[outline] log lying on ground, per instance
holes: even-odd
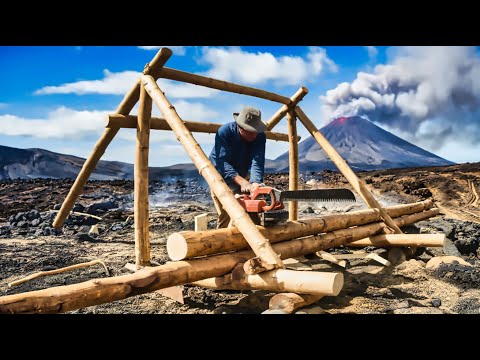
[[[280,293],[275,295],[270,299],[269,304],[269,310],[281,310],[287,313],[292,313],[302,307],[310,305],[318,301],[324,297],[321,295],[303,294],[289,293]]]
[[[197,281],[191,284],[214,289],[253,290],[254,289],[267,290],[281,292],[290,292],[328,296],[337,296],[343,287],[344,278],[342,273],[324,272],[311,272],[277,269],[276,270],[266,271],[256,275],[248,275],[246,274],[238,279],[231,279],[227,276],[213,278]]]
[[[172,260],[179,260],[247,248],[247,243],[238,229],[234,228],[209,230],[199,232],[185,231],[171,234],[167,240],[167,253]],[[297,221],[265,228],[266,227],[257,226],[261,233],[273,243],[335,230],[371,223],[380,220],[379,210],[375,209],[370,209],[335,215],[330,215],[309,219],[304,219]],[[404,226],[437,215],[438,210],[429,210],[419,213],[398,218],[394,220],[398,226]],[[402,213],[402,209],[408,214],[416,204],[407,204],[395,207],[394,212],[398,214]],[[424,201],[417,208],[428,206]]]
[[[397,205],[388,207],[385,207],[385,209],[392,218],[396,218],[405,215],[417,213],[427,210],[433,207],[433,201],[429,199],[423,201],[415,203]]]
[[[363,247],[367,246],[386,247],[443,247],[445,239],[445,234],[381,234],[369,238],[358,240],[347,245],[350,247]]]
[[[106,128],[137,128],[138,117],[133,115],[109,114],[105,123]],[[183,122],[190,132],[211,133],[215,134],[222,124],[214,123],[202,122],[188,121],[184,120]],[[172,130],[168,123],[164,118],[152,117],[151,120],[151,129],[160,130]],[[271,140],[287,142],[289,141],[288,134],[278,133],[277,132],[265,131],[267,139]],[[297,135],[296,140],[300,141],[301,137]]]
[[[145,268],[132,274],[104,279],[96,279],[81,283],[0,297],[0,313],[59,313],[108,302],[119,300],[172,286],[185,284],[204,279],[222,276],[232,271],[239,264],[255,256],[252,250],[213,256],[192,260],[173,262],[157,267]],[[296,257],[337,246],[377,234],[385,227],[385,223],[374,223],[349,229],[340,230],[322,235],[293,240],[273,245],[273,249],[284,259],[292,257]]]
[[[245,240],[243,236],[237,228],[233,227],[224,229],[200,231],[201,232],[185,231],[171,234],[167,241],[167,253],[172,260],[180,260],[193,257],[248,248],[248,244]],[[313,219],[307,219],[269,227],[257,226],[261,234],[274,243],[292,239],[350,227],[380,221],[379,211],[375,209],[370,209],[349,213],[348,216],[342,215],[329,215]]]

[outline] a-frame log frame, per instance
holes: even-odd
[[[109,116],[106,129],[83,166],[53,223],[54,228],[60,228],[82,192],[85,184],[105,150],[121,127],[136,127],[137,131],[137,148],[135,162],[135,227],[136,267],[150,264],[150,247],[148,235],[148,145],[150,128],[170,128],[175,133],[201,174],[205,179],[253,250],[262,269],[271,269],[284,266],[279,257],[273,250],[269,242],[258,230],[245,211],[236,200],[221,176],[213,166],[191,134],[191,129],[196,126],[192,122],[183,122],[156,83],[156,79],[163,78],[194,84],[211,88],[266,99],[284,104],[267,122],[267,135],[274,140],[285,140],[285,135],[269,131],[288,113],[288,122],[290,150],[290,189],[298,189],[298,138],[296,132],[296,118],[298,118],[345,176],[355,190],[371,208],[378,208],[386,224],[397,233],[402,232],[361,181],[305,114],[297,104],[309,91],[303,86],[290,98],[266,91],[164,67],[166,62],[172,54],[170,49],[162,48],[151,62],[145,66],[143,78],[137,81],[118,107],[116,113]],[[128,115],[138,100],[143,89],[150,95],[143,97],[138,118]],[[166,119],[151,118],[151,99],[160,109]],[[298,218],[298,209],[293,201],[289,206],[291,221]],[[196,131],[211,132],[213,128],[207,124],[198,123]],[[132,126],[132,121],[136,122],[136,126]]]

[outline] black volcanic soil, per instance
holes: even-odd
[[[316,258],[299,260],[314,270],[329,271],[342,271],[345,275],[345,285],[339,296],[323,298],[304,312],[347,313],[480,313],[480,263],[478,259],[480,240],[480,206],[478,196],[480,181],[480,163],[433,168],[399,169],[358,173],[383,205],[413,202],[432,197],[444,214],[404,229],[407,233],[426,232],[445,232],[450,244],[445,250],[448,255],[458,255],[474,266],[470,267],[461,264],[444,265],[434,271],[426,270],[425,265],[431,257],[444,255],[442,249],[428,249],[422,254],[401,264],[384,267],[374,261],[361,259],[351,261],[346,269]],[[76,211],[88,213],[101,217],[101,221],[79,215],[71,215],[60,233],[55,232],[50,226],[55,214],[54,210],[63,201],[73,182],[69,180],[34,179],[0,182],[0,296],[79,282],[107,276],[100,265],[36,279],[15,287],[7,287],[8,283],[37,271],[54,269],[94,259],[104,260],[112,276],[130,273],[123,265],[134,262],[133,201],[133,183],[129,181],[93,181],[88,183],[76,206]],[[180,304],[155,292],[73,311],[79,313],[259,313],[268,308],[268,300],[274,294],[264,291],[212,291],[193,286],[183,286],[185,304]],[[195,181],[155,182],[150,183],[150,227],[152,260],[163,265],[168,259],[165,249],[166,237],[174,231],[194,229],[194,216],[208,212],[209,228],[215,228],[216,218],[208,190]],[[365,207],[358,198],[356,204],[334,203],[300,203],[300,218],[361,209]],[[342,175],[333,171],[302,174],[301,186],[305,188],[332,187],[350,187]],[[267,174],[265,183],[283,189],[288,189],[288,176],[284,174]],[[95,222],[100,234],[90,236],[86,233]],[[387,250],[367,248],[384,256]],[[343,247],[330,252],[352,252]]]

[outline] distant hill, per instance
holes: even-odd
[[[353,170],[370,170],[394,168],[436,166],[450,165],[454,163],[438,156],[406,141],[375,125],[362,117],[355,116],[338,118],[319,130]],[[299,171],[310,171],[333,170],[337,169],[312,136],[299,143]],[[289,167],[288,158],[288,151],[274,160],[266,163],[267,171],[287,172]]]
[[[21,149],[3,146],[0,145],[0,180],[11,179],[46,178],[76,178],[85,161],[85,159],[79,157],[57,153],[42,149],[35,148],[29,149]],[[134,171],[133,164],[115,161],[108,161],[100,160],[97,165],[95,170],[89,179],[96,180],[133,179],[133,175]],[[167,167],[151,167],[149,173],[150,180],[168,177],[173,178],[198,177],[198,172],[193,164],[178,164]]]

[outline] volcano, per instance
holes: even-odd
[[[356,116],[352,117],[341,117],[324,126],[320,131],[353,170],[372,170],[394,168],[400,168],[450,165],[454,163],[438,156],[406,141],[375,125],[362,117]],[[337,168],[318,144],[311,136],[298,144],[299,162],[300,171],[338,170]],[[289,154],[286,152],[274,160],[266,163],[267,171],[285,172],[289,169],[288,160]]]

